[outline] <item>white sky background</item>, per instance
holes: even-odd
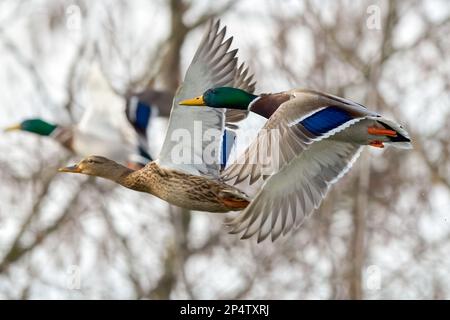
[[[15,6],[15,1],[0,1],[0,38],[7,37],[19,47],[25,58],[33,62],[49,96],[47,101],[37,94],[28,72],[0,45],[0,111],[0,128],[30,117],[42,117],[65,125],[70,120],[55,107],[64,101],[66,69],[80,40],[80,31],[64,29],[50,33],[46,24],[42,23],[48,12],[48,0],[26,1],[17,15],[5,26],[1,22]],[[30,296],[48,298],[98,298],[102,297],[127,298],[132,297],[132,287],[124,279],[125,263],[121,257],[114,258],[112,265],[96,265],[100,249],[95,246],[95,238],[100,237],[106,232],[96,216],[95,207],[88,208],[76,228],[83,228],[83,235],[75,236],[79,242],[78,252],[71,252],[64,261],[51,261],[52,250],[41,250],[27,260],[39,267],[40,280],[35,281],[28,268],[13,268],[9,279],[0,278],[0,298],[16,295],[27,282],[33,281]],[[291,36],[295,50],[287,53],[294,70],[298,70],[305,83],[292,83],[275,69],[271,46],[275,30],[267,18],[271,10],[279,10],[278,14],[289,17],[290,12],[302,10],[302,4],[294,0],[278,1],[244,0],[222,18],[222,23],[228,26],[228,34],[234,36],[233,47],[239,48],[239,60],[248,62],[256,74],[258,92],[271,92],[310,85],[308,72],[314,60],[310,36],[307,30],[300,30]],[[136,265],[137,273],[144,274],[148,283],[154,282],[162,267],[159,258],[164,249],[157,244],[170,242],[171,230],[167,222],[166,204],[152,197],[119,188],[105,198],[121,232],[126,235],[137,234],[134,246],[142,255],[140,263]],[[449,92],[445,92],[438,79],[427,79],[417,88],[420,69],[413,66],[393,67],[393,71],[407,87],[412,84],[401,99],[402,120],[418,132],[432,130],[443,120],[438,111],[448,112],[450,103]],[[155,1],[129,1],[130,9],[124,13],[119,8],[113,12],[119,17],[123,14],[116,37],[126,43],[142,44],[142,52],[136,52],[136,58],[132,63],[132,72],[139,73],[145,53],[168,34],[168,13],[163,0]],[[0,170],[9,170],[20,177],[27,177],[29,172],[35,172],[38,163],[51,164],[56,162],[52,158],[63,151],[53,142],[22,133],[0,135]],[[188,262],[187,272],[191,279],[203,278],[193,285],[199,298],[224,297],[238,287],[242,276],[241,269],[253,270],[252,260],[239,262],[237,267],[224,262],[219,253],[212,258],[202,257]],[[17,196],[5,185],[0,185],[0,192],[4,200],[0,213],[0,256],[9,246],[9,241],[16,231],[31,200],[32,187],[28,186]],[[432,193],[433,199],[429,214],[424,217],[421,230],[409,230],[424,233],[432,242],[449,236],[450,224],[450,198],[447,190],[436,188]],[[77,114],[81,115],[85,108],[99,108],[121,113],[122,101],[105,87],[98,75],[98,65],[90,68],[91,76],[78,103]],[[398,269],[408,257],[408,245],[399,241],[386,247],[381,245],[373,250],[370,262],[386,269]],[[262,282],[256,285],[251,297],[255,298],[268,297],[272,284],[300,281],[304,275],[298,274],[287,265],[280,266]],[[70,192],[83,177],[59,177],[42,219],[52,220],[57,213],[59,201],[67,201]],[[101,21],[105,19],[102,8],[113,2],[97,1],[88,5],[89,17],[81,24],[89,29],[89,41],[101,41],[104,30]],[[221,228],[221,217],[199,213],[193,216],[193,243],[203,243],[202,234]],[[396,40],[400,44],[409,44],[420,34],[421,26],[420,19],[413,14],[404,19]],[[312,249],[301,253],[302,258],[315,264],[317,269],[308,276],[322,281],[321,275],[329,272],[331,263]],[[80,291],[68,290],[65,286],[68,265],[80,265],[83,271],[83,283],[88,288]],[[189,64],[203,32],[202,27],[189,34],[182,51],[183,72]],[[417,270],[408,270],[404,273],[424,283],[426,297],[428,278],[419,267],[427,268],[427,263],[446,258],[445,248],[433,252],[427,261],[420,262]],[[449,1],[426,1],[425,9],[430,18],[438,21],[450,13]],[[239,242],[238,254],[248,254],[249,250],[264,256],[283,245],[284,239],[280,243],[256,248],[252,244]],[[105,67],[115,86],[120,87],[127,80],[122,63],[113,63]],[[387,297],[418,298],[417,293],[405,294],[404,288],[390,287],[385,291],[369,292],[368,298]],[[220,1],[196,1],[186,20],[191,21],[208,6],[215,7]],[[326,298],[329,294],[327,287],[319,285],[302,298]],[[436,273],[442,273],[443,285],[449,298],[450,290],[449,269],[439,267]],[[337,209],[334,228],[344,228],[348,223]],[[276,298],[299,298],[295,285]],[[433,113],[424,114],[424,102],[430,97],[434,97]],[[62,252],[71,248],[66,242],[55,244],[54,252]],[[382,163],[382,150],[371,150],[371,155]],[[186,292],[180,287],[173,298],[186,298]],[[322,7],[326,18],[328,5],[333,5],[334,1],[324,1]],[[397,99],[395,89],[386,86],[386,92]],[[348,92],[350,98],[358,100],[360,92]],[[142,236],[138,234],[152,226],[152,234]],[[251,54],[254,47],[258,49],[258,59],[252,59]],[[439,66],[450,73],[450,61]],[[249,120],[248,127],[256,126],[259,119]],[[404,194],[406,205],[414,199]],[[414,166],[414,159],[408,159],[407,165]],[[424,54],[433,60],[433,51]],[[33,159],[30,155],[39,155],[39,159]],[[161,224],[161,228],[155,228],[153,224]],[[120,119],[112,113],[114,121]],[[100,185],[109,189],[108,183]],[[297,235],[303,241],[306,236]]]

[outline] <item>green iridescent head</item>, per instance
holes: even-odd
[[[184,100],[179,103],[180,105],[195,106],[208,106],[214,108],[221,108],[238,109],[247,110],[249,105],[257,96],[240,89],[229,87],[220,87],[216,88],[209,89],[203,93],[203,95],[190,99]]]
[[[51,124],[47,122],[40,119],[27,119],[18,124],[9,127],[4,130],[7,131],[11,131],[20,130],[30,132],[41,135],[46,136],[48,136],[56,129],[57,125]]]

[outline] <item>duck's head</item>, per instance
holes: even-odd
[[[49,136],[57,127],[57,125],[52,124],[45,121],[41,119],[28,119],[19,123],[6,128],[5,131],[14,131],[18,130],[30,132],[41,135],[45,136]]]
[[[105,178],[110,179],[118,169],[122,166],[111,160],[101,156],[90,156],[83,159],[75,165],[61,168],[58,169],[59,172],[76,173],[88,175],[101,177]]]
[[[209,89],[200,96],[189,99],[184,100],[179,103],[180,105],[191,106],[208,106],[214,108],[223,108],[238,109],[247,110],[249,105],[257,96],[240,89],[231,87],[218,87]]]

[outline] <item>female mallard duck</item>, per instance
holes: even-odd
[[[401,148],[411,148],[410,139],[407,132],[399,125],[355,102],[318,91],[298,89],[278,93],[257,95],[238,88],[224,87],[217,87],[207,90],[200,96],[182,101],[180,105],[195,106],[208,106],[216,110],[227,108],[254,112],[269,119],[254,141],[241,156],[222,173],[221,179],[244,190],[251,185],[258,185],[257,191],[250,204],[237,218],[230,223],[234,228],[232,232],[237,233],[244,231],[243,239],[258,234],[258,241],[264,240],[271,234],[273,240],[286,233],[294,226],[298,227],[313,210],[318,207],[331,185],[344,175],[350,168],[360,153],[362,146],[366,145],[381,148],[386,144]]]
[[[151,162],[141,169],[137,170],[130,169],[104,157],[96,156],[91,156],[82,160],[76,165],[59,169],[60,172],[78,173],[105,178],[113,181],[125,187],[136,191],[149,193],[162,199],[174,205],[192,210],[212,212],[225,212],[244,209],[249,204],[249,199],[243,192],[216,179],[207,178],[203,176],[190,174],[180,170],[175,170],[169,167],[159,165],[156,161]]]
[[[178,90],[174,98],[166,136],[159,158],[139,170],[133,171],[105,158],[95,156],[86,158],[74,166],[59,169],[63,172],[79,173],[101,177],[112,180],[128,188],[152,194],[172,204],[189,209],[213,212],[224,212],[244,209],[250,201],[245,193],[220,181],[219,176],[221,168],[220,158],[223,133],[226,126],[235,127],[234,123],[245,117],[247,112],[236,110],[203,109],[178,106],[178,102],[212,87],[221,86],[231,86],[244,89],[248,92],[253,92],[255,83],[251,83],[252,76],[247,77],[248,71],[241,65],[238,69],[236,54],[237,50],[229,50],[232,38],[225,40],[226,28],[219,30],[219,22],[211,23],[186,73],[184,81]]]

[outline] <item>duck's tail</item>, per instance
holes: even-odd
[[[393,121],[382,118],[382,120],[377,120],[377,123],[378,122],[388,130],[392,130],[396,132],[396,136],[390,136],[388,137],[389,141],[385,143],[397,148],[406,149],[412,149],[411,139],[410,138],[408,133],[402,126],[397,123]]]

